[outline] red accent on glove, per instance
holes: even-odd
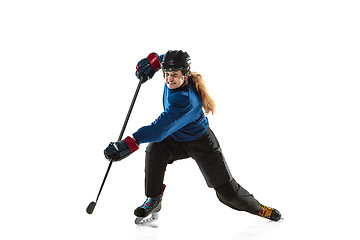
[[[132,138],[128,136],[128,138],[127,136],[124,140],[130,151],[132,153],[139,149],[139,147],[134,140],[133,138],[132,140]]]
[[[155,53],[150,53],[147,57],[147,59],[152,67],[155,71],[156,73],[160,68],[160,62],[158,58],[158,55]]]

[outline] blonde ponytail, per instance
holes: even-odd
[[[201,98],[204,110],[206,115],[212,112],[212,114],[214,114],[216,105],[214,100],[210,97],[208,93],[204,82],[200,73],[194,72],[190,72],[189,79],[189,81],[194,87]]]

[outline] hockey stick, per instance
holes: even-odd
[[[125,120],[120,134],[118,140],[119,141],[121,141],[122,138],[127,124],[131,113],[135,103],[135,101],[139,92],[142,82],[140,79],[136,90],[132,101],[129,109]],[[104,178],[101,186],[99,191],[95,202],[91,202],[88,206],[86,210],[86,211],[88,214],[92,214],[96,205],[102,190],[106,180],[111,167],[113,162],[113,160],[110,160],[110,162]]]

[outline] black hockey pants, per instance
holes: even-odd
[[[255,214],[259,213],[261,209],[260,203],[247,191],[236,182],[231,175],[221,150],[219,143],[211,129],[209,127],[204,134],[195,140],[186,142],[177,142],[173,140],[171,135],[160,142],[149,144],[146,150],[145,169],[145,193],[147,197],[154,197],[160,195],[167,165],[173,163],[174,161],[191,157],[196,161],[207,183],[208,187],[215,188],[217,196],[222,203],[234,209],[241,211],[246,211]]]

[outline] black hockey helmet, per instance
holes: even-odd
[[[169,50],[165,55],[161,63],[161,67],[164,72],[169,71],[174,71],[181,70],[184,75],[189,75],[190,73],[190,69],[191,59],[189,55],[186,51],[178,50]]]

